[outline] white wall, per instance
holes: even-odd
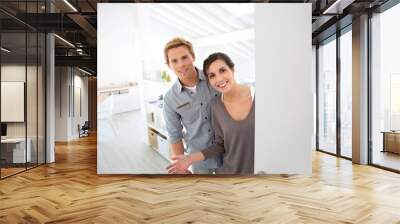
[[[83,125],[84,122],[88,120],[88,84],[87,77],[83,77],[81,72],[75,68],[67,67],[56,67],[55,94],[55,141],[67,141],[78,138],[78,124]],[[77,100],[77,90],[81,88],[81,95],[82,117],[79,112],[79,108],[75,106],[80,103]]]
[[[143,63],[139,60],[142,48],[144,50],[150,45],[139,46],[139,32],[133,28],[138,27],[138,22],[139,18],[137,9],[134,4],[114,4],[104,3],[98,5],[98,35],[97,41],[98,45],[97,64],[98,71],[97,76],[99,90],[103,86],[113,83],[130,82],[140,82],[138,87],[142,93],[144,93],[141,84]],[[113,142],[105,142],[101,137],[104,133],[111,130],[105,130],[105,125],[106,121],[98,113],[97,148],[97,171],[99,174],[122,173],[133,173],[129,166],[122,165],[130,163],[123,163],[134,155],[128,150],[124,150]],[[131,133],[118,133],[121,134],[129,134],[128,138],[134,136],[131,140],[133,141],[129,149],[142,143],[143,139],[137,136],[141,135],[145,136],[146,131],[144,110],[141,110],[141,119],[136,122]],[[101,103],[98,103],[98,107],[97,111],[104,111]],[[138,92],[134,86],[134,92]],[[112,164],[120,164],[118,167]],[[145,108],[142,104],[140,108]]]
[[[42,72],[42,67],[22,64],[3,64],[1,67],[2,82],[18,82],[26,84],[26,108],[25,105],[24,97],[21,97],[22,101],[17,109],[3,106],[1,109],[3,113],[20,113],[19,117],[22,117],[22,122],[7,122],[7,137],[25,137],[25,134],[30,140],[33,161],[36,161],[37,150],[39,154],[39,163],[44,163],[44,144],[45,146],[44,137],[45,132],[44,128],[45,124],[43,108],[44,109],[45,92],[43,79],[44,75]],[[2,88],[2,98],[8,98],[4,93]],[[18,92],[24,94],[23,89]],[[25,121],[24,114],[26,110],[26,119]]]
[[[55,141],[68,141],[68,127],[67,120],[69,115],[68,112],[69,103],[68,102],[69,98],[68,93],[69,78],[68,73],[68,67],[56,67],[55,70]]]
[[[26,71],[29,76],[33,74],[36,76],[36,67],[30,66],[25,67],[25,65],[11,64],[6,65],[1,65],[1,73],[2,79],[0,80],[7,82],[7,81],[14,82],[12,81],[23,82],[27,83],[25,79]],[[7,133],[8,137],[25,137],[25,130],[26,122],[10,122],[7,126]],[[33,114],[31,110],[28,110],[27,118],[30,123],[28,126],[28,137],[32,129],[36,130],[36,125],[34,128],[31,122],[37,120],[36,114]],[[33,93],[29,92],[28,91],[27,96],[28,96],[27,103],[33,102],[32,97],[36,99],[36,88]],[[28,76],[29,82],[33,82],[31,77]],[[2,108],[2,110],[6,110],[9,108]],[[36,106],[36,102],[34,105],[29,106]],[[26,90],[32,90],[30,88]],[[35,83],[36,86],[36,80]]]
[[[313,128],[314,124],[313,115],[313,89],[311,65],[312,52],[311,31],[311,4],[258,4],[256,8],[256,103],[255,172],[298,174],[312,174],[311,164]]]
[[[88,78],[81,75],[83,73],[80,73],[76,68],[74,71],[74,83],[73,81],[74,90],[73,94],[76,94],[70,98],[75,100],[74,101],[70,106],[74,105],[72,109],[73,113],[72,114],[71,125],[70,136],[72,136],[72,138],[78,138],[79,136],[78,127],[78,123],[81,127],[83,125],[85,121],[88,121]],[[80,94],[80,98],[79,99],[79,94]],[[80,93],[78,93],[79,89]],[[80,100],[81,102],[78,101]]]
[[[103,15],[98,17],[98,25],[99,23],[97,39],[99,48],[99,52],[97,60],[98,70],[102,72],[98,76],[98,87],[101,88],[104,84],[124,82],[127,81],[136,81],[141,75],[141,64],[136,60],[134,60],[136,55],[140,53],[138,50],[134,51],[131,50],[138,49],[135,39],[138,34],[134,28],[136,25],[138,19],[136,9],[133,4],[114,4],[98,4],[98,15]],[[108,6],[113,5],[111,10],[103,10]],[[107,44],[99,45],[102,43],[109,43]]]

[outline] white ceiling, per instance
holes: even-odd
[[[206,3],[192,4],[178,3],[174,4],[168,3],[163,4],[144,4],[148,11],[152,19],[160,23],[166,28],[177,31],[181,35],[190,38],[190,41],[198,48],[200,47],[205,49],[214,48],[219,51],[225,52],[231,55],[235,58],[254,58],[254,4],[232,3],[224,3],[214,4]]]

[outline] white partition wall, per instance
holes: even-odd
[[[210,4],[126,4],[102,3],[98,6],[98,91],[97,95],[98,111],[98,137],[97,170],[98,174],[167,174],[166,168],[170,163],[168,136],[162,111],[163,103],[163,95],[176,80],[176,76],[165,63],[163,51],[165,43],[178,35],[193,42],[196,58],[194,65],[202,69],[204,59],[210,54],[219,51],[230,55],[235,64],[235,78],[240,82],[256,86],[255,148],[248,148],[249,153],[255,149],[255,173],[311,174],[311,161],[314,123],[313,94],[314,86],[312,77],[311,4]]]
[[[97,106],[98,118],[97,122],[98,128],[97,134],[98,138],[97,170],[99,174],[149,174],[153,173],[151,166],[154,162],[150,159],[146,160],[142,160],[137,154],[142,152],[144,145],[143,140],[146,136],[145,119],[139,103],[140,93],[140,81],[142,74],[142,62],[138,56],[146,49],[146,46],[138,47],[138,19],[137,4],[102,3],[98,5],[98,50],[97,61],[98,73],[97,77],[98,97],[98,102]],[[143,150],[143,153],[152,153],[151,149],[147,151]],[[158,172],[164,171],[164,167],[156,172]],[[138,167],[143,169],[134,169]]]
[[[312,139],[314,123],[313,118],[313,97],[312,72],[311,67],[312,63],[311,20],[311,4],[261,4],[256,6],[256,21],[263,21],[256,24],[255,34],[256,48],[255,52],[256,58],[256,107],[255,172],[296,174],[311,174]]]

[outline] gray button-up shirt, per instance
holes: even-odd
[[[192,153],[206,148],[211,145],[214,137],[214,132],[211,123],[211,101],[216,97],[220,95],[217,91],[210,86],[203,72],[196,68],[199,80],[196,87],[196,92],[187,89],[177,80],[164,96],[164,115],[170,143],[175,143],[182,139],[185,140],[187,147],[187,152]],[[211,158],[202,162],[193,164],[194,168],[199,169],[208,169],[220,167],[221,158]]]

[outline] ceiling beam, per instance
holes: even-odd
[[[70,13],[72,14],[67,14],[68,17],[72,20],[78,25],[92,37],[96,37],[97,36],[97,32],[96,30],[82,15],[73,13],[74,14]]]

